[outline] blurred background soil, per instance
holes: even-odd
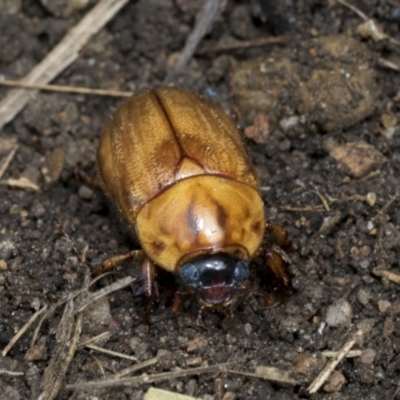
[[[231,1],[210,29],[186,67],[172,81],[209,98],[231,113],[233,97],[251,157],[258,171],[268,220],[288,229],[294,247],[289,253],[293,292],[278,308],[267,309],[260,297],[246,295],[225,312],[204,311],[201,326],[196,324],[198,307],[195,296],[185,296],[180,313],[172,313],[173,284],[168,276],[159,278],[160,300],[153,308],[150,327],[142,323],[146,302],[136,294],[141,285],[132,284],[101,299],[85,312],[80,342],[106,332],[98,346],[134,357],[141,362],[157,357],[159,362],[139,372],[150,374],[230,362],[233,369],[253,373],[257,366],[273,366],[289,373],[298,384],[281,383],[222,371],[157,382],[154,386],[204,399],[400,399],[400,301],[399,297],[400,215],[399,205],[400,139],[400,8],[398,0],[352,0],[352,4],[366,16],[368,22],[343,3],[335,0]],[[19,146],[2,176],[0,188],[0,346],[2,350],[36,311],[56,305],[81,288],[86,268],[58,228],[61,222],[80,254],[83,250],[90,265],[137,247],[137,242],[104,195],[75,178],[76,170],[95,171],[95,152],[103,128],[122,98],[40,91],[0,133],[0,164]],[[132,91],[163,85],[195,23],[202,2],[189,0],[142,0],[129,2],[81,51],[78,59],[59,75],[53,84]],[[96,1],[0,0],[0,78],[22,79],[92,7]],[[60,305],[43,322],[32,344],[36,321],[5,356],[0,356],[0,399],[37,399],[43,389],[43,376],[60,338],[56,335],[64,308]],[[76,352],[65,378],[67,384],[103,379],[135,363],[82,346]],[[62,389],[56,399],[142,399],[150,384],[131,387],[78,390]],[[330,359],[327,351],[338,351],[359,329],[363,333],[352,357],[345,358],[318,392],[311,395],[305,390]],[[127,262],[115,273],[97,282],[90,290],[95,291],[126,275],[138,276],[135,262]],[[253,273],[251,287],[267,288],[263,273]],[[0,87],[0,100],[10,89]],[[280,39],[261,45],[260,39]]]

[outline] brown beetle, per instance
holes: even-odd
[[[98,166],[104,190],[115,203],[123,216],[134,229],[143,250],[142,267],[145,294],[152,296],[155,291],[155,265],[179,276],[183,284],[197,290],[206,305],[224,305],[230,302],[235,292],[249,276],[249,262],[260,253],[266,225],[279,233],[279,227],[265,223],[263,203],[258,190],[258,179],[235,124],[219,107],[187,90],[171,87],[166,87],[143,92],[126,100],[117,110],[102,135],[98,150]],[[289,282],[282,259],[273,251],[264,248],[270,266],[277,277],[278,282],[286,286]],[[119,261],[118,255],[116,259],[105,263],[99,271],[103,271]],[[137,255],[134,251],[127,256]]]

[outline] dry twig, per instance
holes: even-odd
[[[352,350],[347,353],[345,357],[348,358],[353,358],[358,357],[362,355],[362,351],[360,350]],[[322,351],[322,355],[329,358],[332,358],[337,356],[339,352],[338,351],[334,351],[324,350],[326,351]]]
[[[130,97],[134,93],[124,91],[101,89],[96,89],[81,87],[77,87],[58,85],[38,84],[34,83],[30,83],[12,80],[0,80],[0,86],[17,87],[33,90],[41,90],[59,92],[79,94],[86,94],[103,96],[120,97]]]
[[[18,145],[15,139],[13,138],[0,138],[0,180],[8,167],[12,160],[15,154],[18,149]]]
[[[316,393],[319,389],[325,382],[332,373],[341,360],[342,360],[351,349],[358,340],[362,337],[363,333],[361,330],[358,330],[345,344],[340,350],[332,361],[325,366],[325,367],[309,386],[307,389],[310,394]]]
[[[137,361],[137,358],[133,356],[127,355],[123,353],[113,351],[91,344],[86,344],[85,347],[99,352],[120,358],[127,359],[133,361]]]
[[[172,371],[150,375],[144,374],[142,376],[126,378],[97,381],[73,384],[66,385],[66,389],[79,389],[100,388],[121,386],[128,387],[136,386],[142,384],[148,384],[156,382],[175,379],[181,377],[219,371],[226,367],[229,364],[219,364],[219,365]]]
[[[156,357],[151,359],[150,359],[136,364],[130,367],[124,369],[114,374],[111,378],[114,379],[119,379],[123,377],[139,370],[142,369],[146,368],[157,363],[158,362],[158,358]]]
[[[221,14],[225,8],[227,0],[208,0],[204,2],[197,16],[195,27],[188,37],[180,56],[174,67],[166,79],[167,82],[171,81],[174,75],[180,72],[187,64],[195,52],[200,42],[213,23]]]
[[[77,59],[82,48],[90,39],[95,34],[129,1],[127,0],[101,0],[94,6],[80,22],[68,32],[60,43],[46,56],[44,60],[33,69],[22,81],[32,84],[45,84],[51,81],[58,75],[68,66]],[[32,94],[23,89],[13,89],[0,103],[0,132],[5,124],[9,122],[22,110],[32,97]]]
[[[83,313],[80,313],[76,316],[74,301],[71,296],[65,307],[63,315],[56,334],[57,344],[56,348],[44,373],[41,386],[43,391],[39,397],[40,400],[52,400],[56,398],[63,385],[68,368],[74,356],[79,344],[79,340],[81,332],[83,320]],[[82,292],[80,296],[83,297],[87,296],[90,280],[89,270],[86,270]]]
[[[47,310],[47,306],[46,306],[34,313],[31,317],[12,339],[8,345],[4,348],[2,352],[2,356],[5,357],[10,350],[20,338],[29,328],[37,318]]]
[[[315,206],[295,207],[294,207],[290,205],[285,205],[281,207],[279,207],[283,210],[293,212],[324,212],[326,211],[324,207],[321,205]]]
[[[23,372],[11,371],[6,370],[2,369],[0,369],[0,377],[1,375],[16,376],[23,376],[24,374]]]
[[[372,272],[373,272],[373,274],[379,277],[387,279],[395,283],[400,284],[400,275],[394,273],[388,270],[378,269],[380,268],[374,268]]]
[[[294,385],[298,385],[302,383],[292,378],[291,372],[283,370],[273,367],[262,366],[258,366],[255,373],[251,373],[243,371],[234,370],[228,369],[227,372],[233,374],[262,379],[283,383]]]

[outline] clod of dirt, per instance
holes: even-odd
[[[0,238],[0,259],[7,260],[14,257],[18,254],[17,246],[16,244],[11,237],[7,235],[2,238]]]
[[[346,326],[350,325],[352,319],[353,313],[352,308],[350,304],[347,300],[343,299],[339,299],[336,303],[328,307],[326,315],[326,322],[329,326],[334,327]]]
[[[187,352],[190,353],[194,353],[198,351],[203,348],[207,347],[208,346],[208,342],[206,338],[205,337],[200,335],[196,337],[188,343],[187,348]]]
[[[269,132],[269,127],[267,115],[263,113],[258,113],[255,118],[253,125],[246,127],[244,131],[245,136],[253,140],[257,143],[262,144],[266,144],[268,140]]]
[[[85,185],[82,185],[79,189],[78,194],[81,199],[85,200],[89,200],[92,198],[93,194],[93,190],[89,187]]]
[[[375,359],[377,354],[375,350],[371,349],[366,349],[364,350],[363,350],[361,355],[360,360],[363,364],[367,364],[372,365]]]
[[[327,383],[323,386],[323,390],[326,392],[330,393],[334,393],[340,391],[340,390],[345,382],[346,384],[346,379],[340,371],[334,371],[330,377]]]
[[[382,336],[386,338],[391,336],[395,329],[393,320],[391,317],[387,317],[384,322]]]
[[[316,370],[322,364],[322,360],[317,357],[316,355],[307,353],[302,353],[298,355],[297,355],[293,361],[293,363],[297,373],[303,375],[308,376]]]
[[[46,360],[48,357],[47,352],[46,345],[45,341],[41,341],[41,342],[35,345],[27,351],[26,355],[25,355],[24,359],[29,362]]]
[[[56,133],[72,131],[71,124],[78,120],[79,114],[76,103],[65,99],[58,95],[52,94],[39,94],[35,100],[29,103],[22,113],[25,124],[41,135],[46,136]]]
[[[293,61],[288,50],[273,53],[262,59],[250,60],[238,65],[234,72],[232,80],[232,88],[240,111],[245,118],[252,120],[258,111],[266,113],[271,121],[276,122],[289,115],[284,114],[296,110],[300,113],[306,115],[309,122],[317,124],[321,129],[328,131],[346,128],[368,117],[374,110],[378,92],[375,80],[375,72],[370,66],[371,56],[366,47],[358,41],[344,35],[338,35],[329,37],[313,39],[304,43],[299,51],[302,61]]]
[[[65,155],[64,151],[60,148],[56,148],[50,153],[46,156],[44,169],[42,171],[45,176],[46,181],[50,182],[54,182],[58,181],[65,164]]]
[[[392,303],[386,300],[379,300],[378,303],[378,308],[381,313],[383,313],[387,311],[390,308],[391,304]]]
[[[336,160],[353,176],[357,178],[361,178],[374,170],[379,169],[388,159],[379,151],[371,145],[364,142],[354,142],[334,147],[329,154]]]
[[[102,328],[110,323],[111,319],[111,315],[110,306],[107,298],[103,297],[91,305],[85,310],[84,315],[84,326],[86,327],[87,331],[92,333],[97,331],[98,328]]]

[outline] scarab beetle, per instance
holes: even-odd
[[[142,248],[142,271],[145,293],[151,297],[156,289],[154,281],[156,265],[179,276],[182,283],[198,292],[205,305],[224,305],[230,302],[237,290],[249,276],[249,262],[260,253],[266,225],[263,202],[258,191],[258,178],[235,123],[215,104],[189,91],[174,87],[166,87],[143,92],[128,99],[118,108],[101,137],[97,156],[99,173],[104,190],[117,206],[122,215],[134,230]],[[286,285],[288,280],[283,263],[276,253],[266,250],[265,254],[269,255],[269,264],[280,282]],[[115,263],[112,260],[102,267],[102,271]]]

